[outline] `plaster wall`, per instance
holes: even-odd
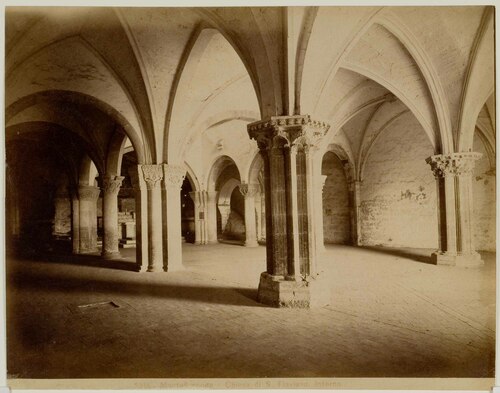
[[[414,116],[409,113],[399,118],[385,130],[374,144],[368,156],[361,184],[361,202],[360,207],[361,245],[377,245],[397,247],[437,248],[437,227],[436,183],[429,166],[425,163],[425,159],[434,153],[426,135]]]
[[[475,133],[474,142],[474,151],[479,152],[483,154],[482,158],[476,162],[473,174],[473,209],[474,213],[473,218],[474,243],[477,250],[491,251],[495,251],[496,228],[495,224],[496,210],[496,185],[495,170],[490,167],[488,157],[483,143]]]

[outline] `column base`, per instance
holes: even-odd
[[[148,266],[147,271],[147,272],[154,273],[160,273],[164,272],[164,270],[162,266]]]
[[[469,268],[480,267],[484,265],[484,263],[479,253],[475,252],[468,254],[457,254],[437,251],[431,254],[431,262],[437,265],[442,265],[462,267]]]
[[[317,278],[309,281],[293,281],[285,280],[283,276],[273,276],[264,271],[260,277],[260,281],[258,291],[258,302],[275,307],[284,308],[314,308],[329,305],[331,292],[325,281]]]
[[[147,267],[143,265],[136,264],[135,267],[134,271],[141,273],[143,273],[147,272]]]
[[[79,254],[83,255],[90,254],[94,254],[99,252],[98,248],[94,248],[96,249],[80,249],[78,253]]]
[[[247,247],[258,247],[259,245],[257,241],[248,241],[250,242],[245,241],[244,246]]]
[[[120,259],[122,258],[121,255],[119,251],[115,252],[102,252],[101,256],[105,259]]]

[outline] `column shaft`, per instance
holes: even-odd
[[[97,208],[96,204],[101,190],[97,187],[91,186],[79,186],[79,217],[80,231],[79,238],[80,240],[79,253],[92,253],[97,252]]]
[[[206,219],[207,223],[207,239],[208,243],[218,243],[217,230],[217,191],[207,191],[207,215]]]
[[[164,182],[163,181],[164,191],[164,238],[164,242],[166,246],[165,252],[164,271],[170,271],[183,270],[182,257],[181,200],[181,189],[186,171],[184,167],[180,166],[163,164]]]
[[[77,255],[80,251],[80,215],[79,200],[77,195],[72,195],[72,252]]]
[[[103,227],[104,231],[102,252],[102,256],[106,258],[113,258],[120,257],[119,248],[118,208],[118,195],[124,176],[106,175],[103,178]]]
[[[148,241],[148,272],[159,272],[163,271],[162,222],[161,195],[160,182],[163,178],[163,174],[161,165],[141,165],[142,172],[147,188]]]
[[[244,197],[245,207],[244,205],[245,213],[245,247],[258,247],[257,238],[256,215],[255,206],[255,196],[258,190],[256,185],[251,185],[244,183],[240,185],[240,191]]]

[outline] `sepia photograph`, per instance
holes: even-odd
[[[490,390],[495,386],[496,304],[496,152],[495,9],[493,5],[320,6],[146,6],[138,2],[135,6],[4,6],[4,223],[6,374],[9,389],[342,389],[447,389]]]

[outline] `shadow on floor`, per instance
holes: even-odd
[[[77,277],[68,274],[36,271],[25,266],[18,269],[11,269],[7,276],[7,287],[33,293],[42,292],[59,292],[67,294],[81,295],[87,293],[98,293],[113,300],[113,296],[132,296],[146,299],[151,297],[156,298],[236,306],[264,307],[256,301],[257,295],[257,289],[227,287],[186,285],[167,282],[162,283],[156,282],[142,282],[136,279],[132,280],[123,280],[117,279],[109,280],[97,278]],[[30,262],[19,262],[23,264]]]
[[[360,246],[360,248],[369,250],[385,254],[401,257],[428,264],[433,264],[431,260],[430,254],[423,253],[427,251],[422,251],[407,249],[394,248],[371,246]]]
[[[43,253],[43,255],[40,254],[36,255],[21,255],[22,260],[44,263],[57,263],[69,265],[78,265],[92,267],[120,270],[131,271],[137,271],[135,262],[123,260],[122,258],[112,259],[105,259],[97,254],[89,254],[85,255],[79,254],[78,255],[61,253]],[[14,259],[19,258],[14,255]]]

